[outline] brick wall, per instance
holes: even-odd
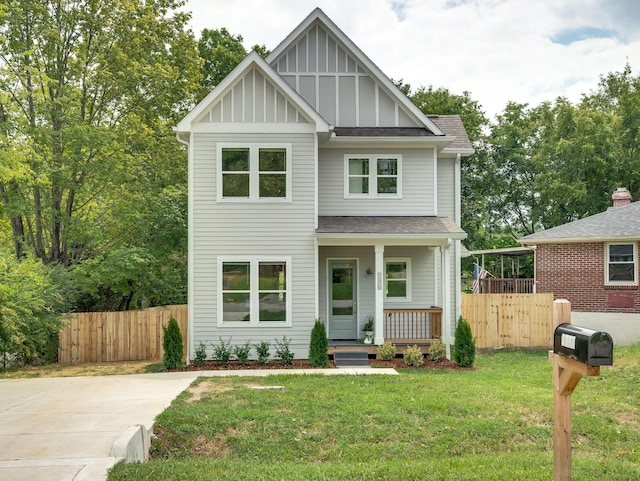
[[[571,302],[572,310],[584,312],[622,312],[627,313],[640,312],[640,289],[636,286],[629,287],[625,286],[616,287],[604,285],[604,268],[605,256],[603,243],[577,243],[573,244],[541,244],[536,247],[536,277],[538,293],[553,293],[555,299],[566,299]]]

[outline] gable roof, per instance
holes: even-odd
[[[351,40],[320,8],[316,8],[271,52],[266,61],[273,65],[287,50],[293,44],[309,29],[318,24],[329,31],[332,35],[336,37],[352,56],[362,63],[362,68],[368,72],[382,87],[387,95],[397,102],[420,124],[425,127],[436,136],[441,136],[445,135],[438,126],[402,93],[393,83]]]
[[[259,71],[278,91],[289,102],[306,117],[309,122],[315,123],[317,132],[328,132],[330,127],[320,114],[307,103],[295,90],[284,81],[258,53],[252,50],[235,69],[182,119],[175,129],[178,134],[192,132],[194,124],[198,123],[224,95],[228,93],[242,76],[253,69]]]
[[[526,236],[517,241],[523,244],[567,243],[627,240],[640,240],[640,201],[619,207],[611,207],[607,211],[553,228]]]

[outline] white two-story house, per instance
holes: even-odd
[[[362,337],[362,325],[373,318],[375,345],[390,340],[400,343],[422,343],[441,337],[450,346],[460,309],[460,241],[467,236],[460,227],[460,158],[473,152],[459,116],[425,116],[319,8],[315,10],[264,59],[253,51],[226,78],[176,126],[178,139],[189,147],[189,359],[200,342],[210,345],[224,339],[236,344],[288,338],[297,358],[307,358],[311,330],[316,319],[324,320],[330,341],[355,342]]]

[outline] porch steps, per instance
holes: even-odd
[[[367,352],[347,351],[336,351],[334,354],[334,360],[336,367],[361,367],[369,365]]]

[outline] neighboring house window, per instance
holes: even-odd
[[[638,281],[637,277],[638,263],[637,243],[622,244],[622,243],[605,244],[605,253],[606,257],[605,262],[605,284],[610,285],[637,285]]]
[[[345,197],[401,197],[401,156],[397,155],[373,156],[358,156],[345,156]]]
[[[406,258],[390,258],[385,260],[385,296],[388,301],[411,301],[411,276],[410,259]]]
[[[219,143],[217,148],[218,186],[217,199],[226,201],[289,200],[291,196],[291,145],[273,145],[263,144],[239,145]]]
[[[289,270],[291,263],[289,259],[266,260],[260,259],[245,260],[227,259],[219,259],[219,306],[218,325],[255,325],[279,323],[286,324],[290,322],[290,277]]]

